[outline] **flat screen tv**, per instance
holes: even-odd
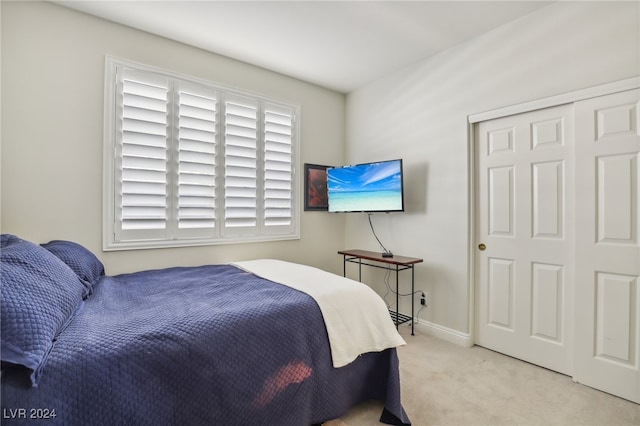
[[[403,194],[403,173],[402,160],[399,159],[339,167],[327,168],[327,174],[328,212],[393,212],[404,211]]]

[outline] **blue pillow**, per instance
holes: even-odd
[[[80,307],[85,289],[81,281],[67,265],[50,252],[36,244],[21,239],[13,235],[3,234],[0,243],[0,264],[2,268],[1,299],[1,345],[0,355],[2,361],[22,365],[32,370],[31,383],[36,386],[47,357],[59,332],[66,326]]]
[[[86,287],[84,295],[85,299],[90,294],[94,286],[105,273],[104,265],[100,261],[93,253],[81,245],[75,242],[60,240],[55,240],[41,245],[61,260],[71,268],[81,280]]]

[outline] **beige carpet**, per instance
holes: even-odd
[[[480,347],[464,348],[427,335],[416,328],[416,336],[411,336],[409,327],[401,326],[401,333],[409,345],[399,348],[403,405],[414,426],[441,425],[601,425],[640,425],[640,405],[610,395],[573,382],[571,378],[503,355]],[[325,426],[362,426],[381,425],[378,421],[382,408],[380,403],[366,403],[355,407],[341,418],[325,423]]]

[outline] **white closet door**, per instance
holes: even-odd
[[[476,247],[476,344],[489,348],[565,374],[572,373],[573,327],[573,194],[573,105],[563,105],[482,122],[476,126],[476,205],[475,242],[486,247]]]
[[[574,376],[577,381],[635,402],[640,404],[640,293],[639,289],[640,263],[640,250],[638,226],[640,220],[639,195],[639,162],[640,140],[638,122],[640,91],[633,90],[583,101],[575,103],[576,133],[576,230],[576,296],[575,361]]]

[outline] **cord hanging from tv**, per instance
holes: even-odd
[[[376,239],[380,245],[380,246],[383,250],[381,254],[383,258],[392,258],[393,256],[392,252],[385,247],[380,240],[377,235],[375,231],[371,220],[371,215],[374,213],[368,213],[368,218],[370,227],[373,234]]]
[[[397,212],[404,211],[404,199],[403,170],[402,159],[391,160],[339,167],[327,168],[327,175],[328,212]]]

